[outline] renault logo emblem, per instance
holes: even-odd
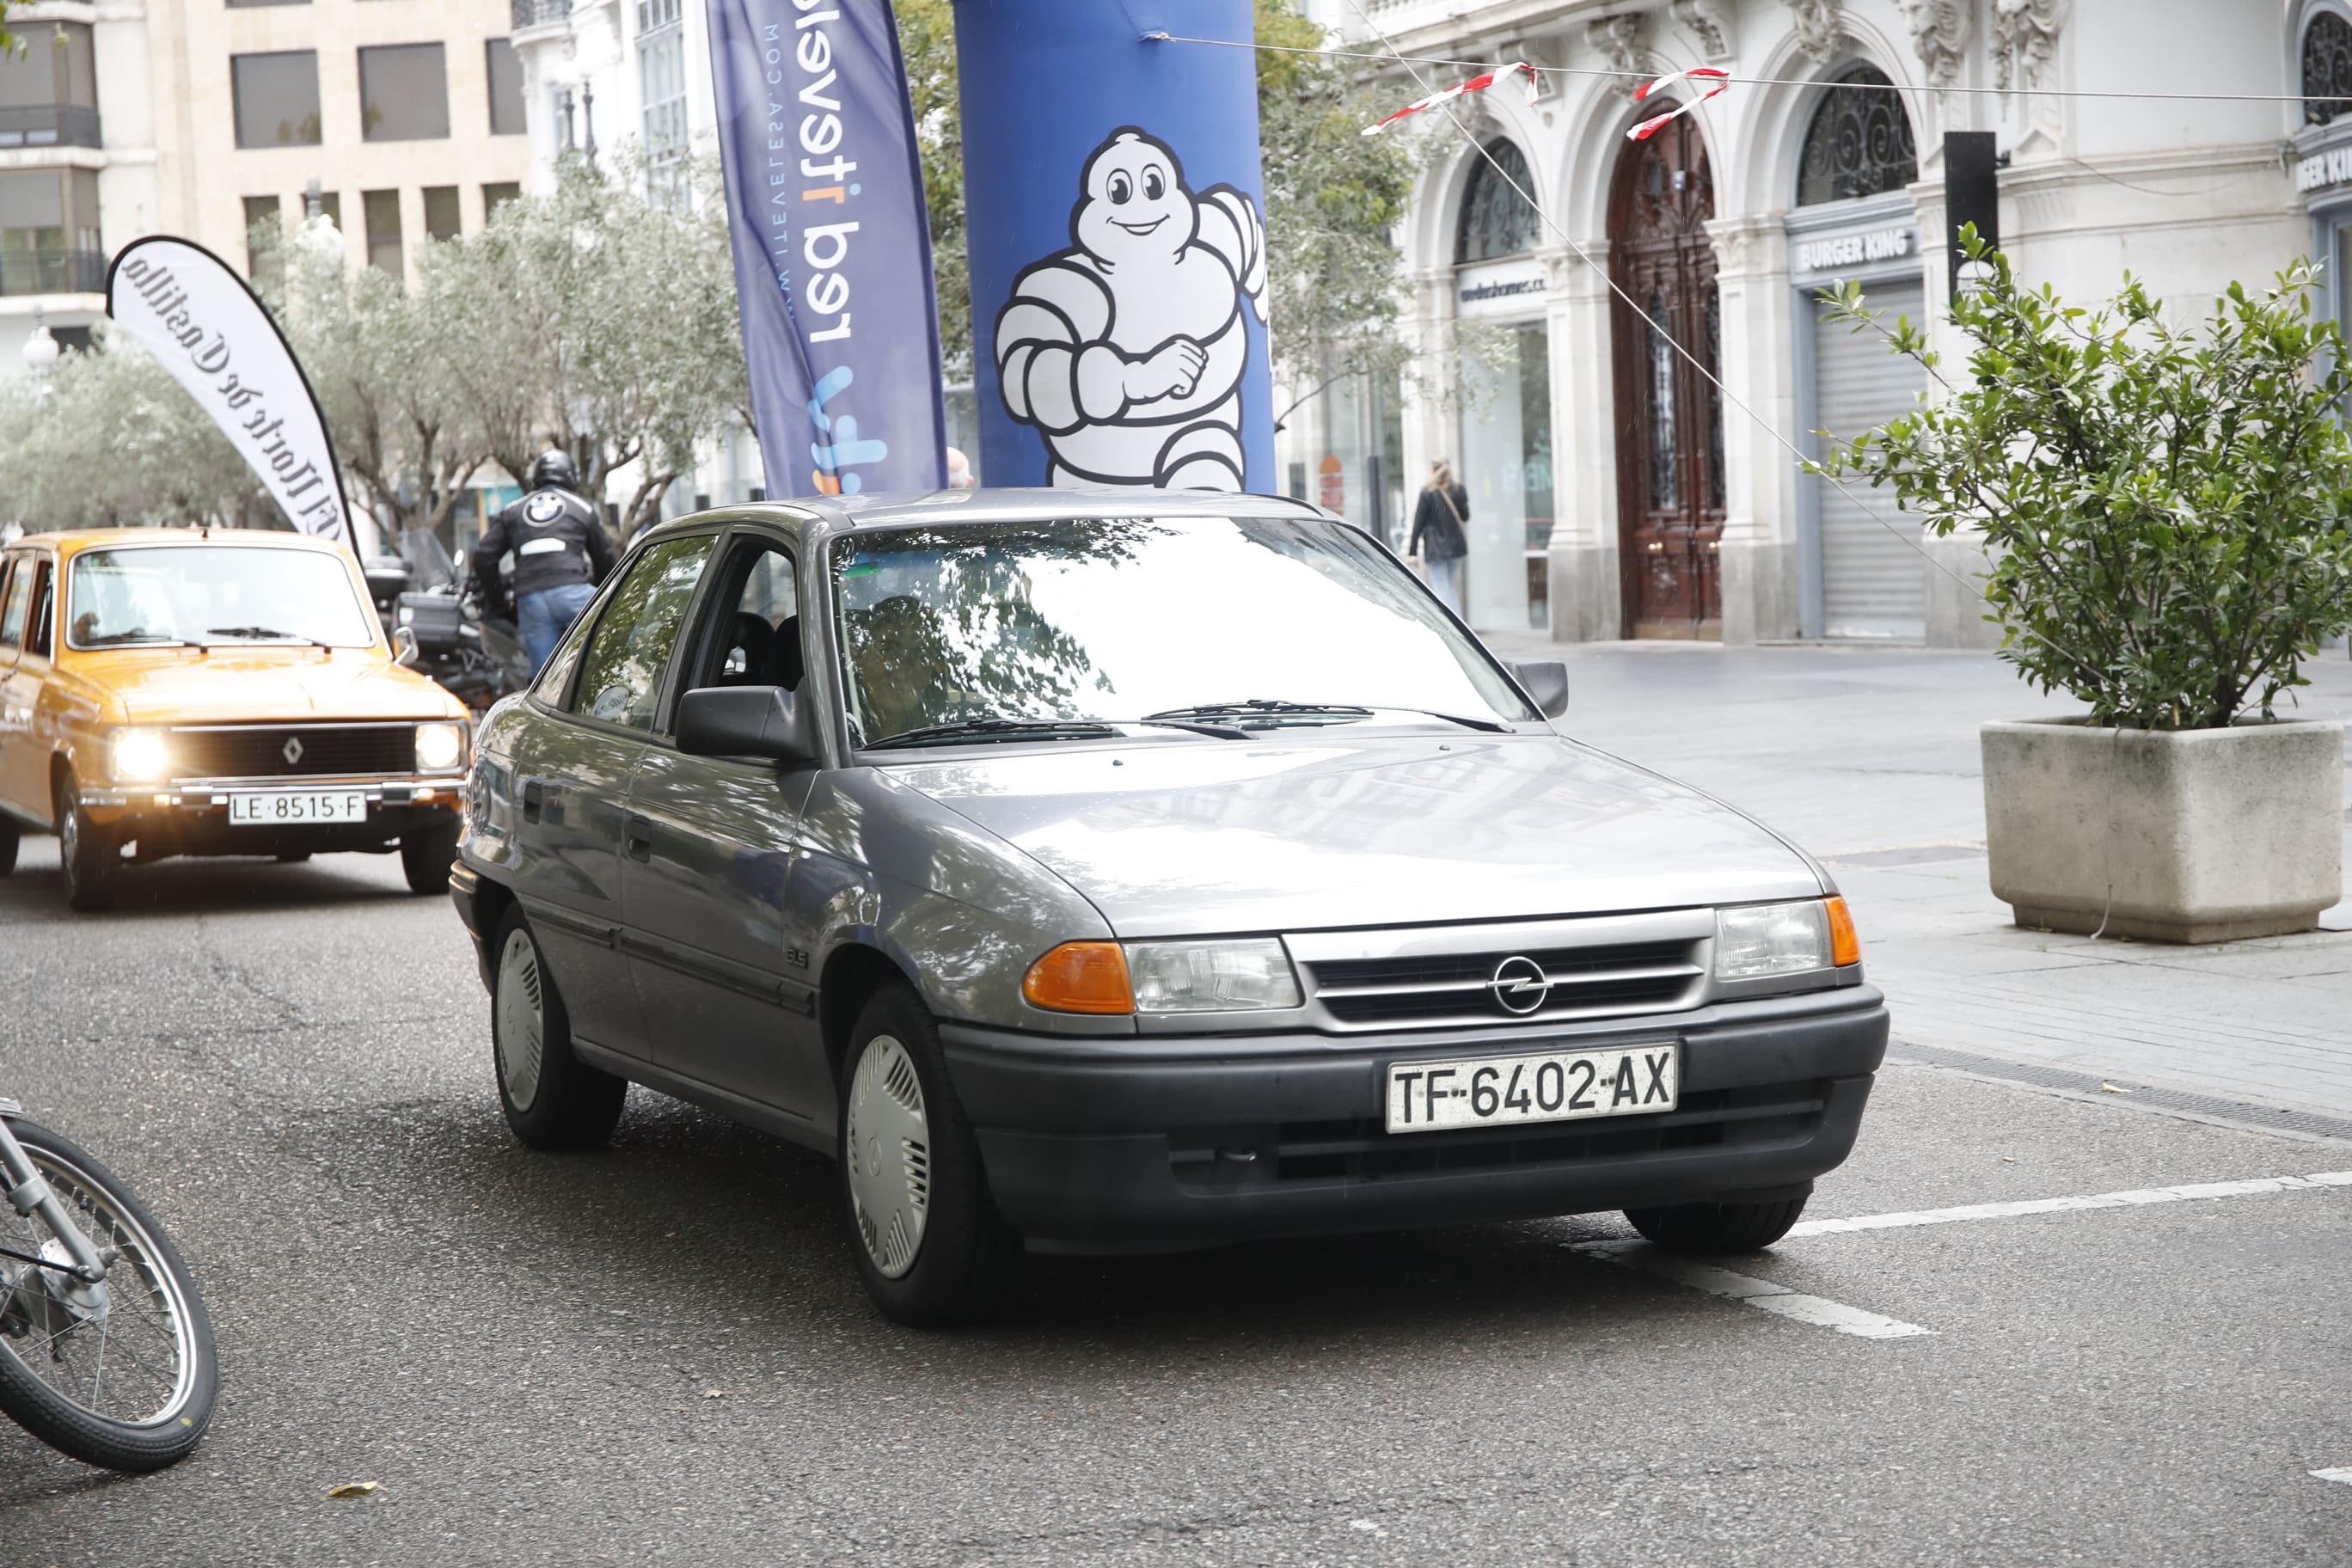
[[[1500,961],[1489,980],[1489,990],[1496,1003],[1508,1013],[1520,1016],[1531,1015],[1540,1009],[1549,996],[1550,983],[1543,967],[1527,956],[1514,955]]]
[[[281,754],[289,767],[298,764],[305,750],[299,737],[289,736],[281,749]]]

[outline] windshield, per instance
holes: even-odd
[[[194,544],[85,550],[73,560],[68,606],[70,647],[80,649],[150,645],[257,642],[312,642],[335,647],[368,647],[376,642],[377,626],[355,590],[341,555],[291,548]]]
[[[1331,708],[1431,710],[1492,721],[1535,718],[1482,653],[1394,562],[1357,531],[1313,519],[1105,519],[880,532],[837,541],[831,562],[849,705],[863,743],[927,726],[1004,718],[1125,722],[1223,703],[1307,705],[1316,710],[1253,713],[1254,722],[1361,722],[1369,714],[1318,711]]]

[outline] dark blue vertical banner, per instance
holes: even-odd
[[[945,436],[929,243],[919,163],[894,18],[887,0],[709,0],[717,110],[752,405],[770,496],[929,489],[945,484]]]
[[[955,0],[982,472],[992,484],[1273,490],[1272,392],[1265,338],[1265,265],[1255,56],[1247,49],[1146,41],[1154,30],[1245,43],[1254,38],[1251,0]]]

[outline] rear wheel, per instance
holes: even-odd
[[[1760,1202],[1708,1202],[1624,1210],[1626,1218],[1643,1237],[1672,1251],[1705,1256],[1751,1252],[1771,1245],[1785,1236],[1802,1214],[1808,1198],[1802,1197]]]
[[[458,825],[454,817],[438,826],[408,833],[399,840],[401,860],[408,887],[416,894],[446,893],[458,839]]]
[[[275,857],[277,863],[283,864],[298,864],[306,862],[311,858],[312,852],[306,850],[279,851]]]
[[[934,1327],[981,1321],[993,1313],[1015,1275],[1023,1243],[1000,1216],[988,1186],[976,1139],[948,1078],[932,1021],[910,989],[894,984],[870,1001],[856,1024],[843,1066],[840,1134],[844,1205],[854,1256],[869,1295],[887,1316],[913,1326]]]
[[[156,1221],[109,1170],[70,1142],[31,1123],[11,1121],[11,1130],[81,1235],[110,1260],[104,1280],[94,1285],[44,1265],[0,1258],[0,1407],[38,1438],[87,1463],[126,1471],[150,1471],[174,1463],[194,1449],[211,1416],[218,1389],[215,1340],[206,1312],[182,1259]],[[20,1215],[0,1204],[0,1249],[57,1264],[71,1256],[38,1214]]]
[[[12,823],[0,819],[0,877],[12,873],[17,860],[20,840],[20,830]]]
[[[57,788],[56,818],[60,845],[60,865],[68,904],[78,912],[99,912],[111,908],[121,867],[121,846],[111,829],[92,821],[78,803],[78,788],[70,773],[60,774]]]
[[[502,1109],[510,1129],[524,1144],[545,1150],[577,1150],[598,1147],[609,1139],[622,1111],[627,1081],[581,1062],[572,1051],[568,1016],[520,910],[509,910],[499,930],[492,1001],[493,1057]]]

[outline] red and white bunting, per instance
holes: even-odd
[[[1645,140],[1675,120],[1689,112],[1701,103],[1723,92],[1727,85],[1727,71],[1714,68],[1692,68],[1661,77],[1643,86],[1635,94],[1636,101],[1645,100],[1675,82],[1686,80],[1695,87],[1710,79],[1715,84],[1706,91],[1696,94],[1668,111],[1636,123],[1626,133],[1629,140]]]
[[[1524,72],[1527,79],[1528,106],[1537,105],[1539,77],[1537,68],[1524,61],[1518,61],[1495,71],[1486,73],[1412,103],[1363,130],[1363,135],[1376,135],[1391,124],[1453,98],[1489,88],[1499,79],[1515,72]]]

